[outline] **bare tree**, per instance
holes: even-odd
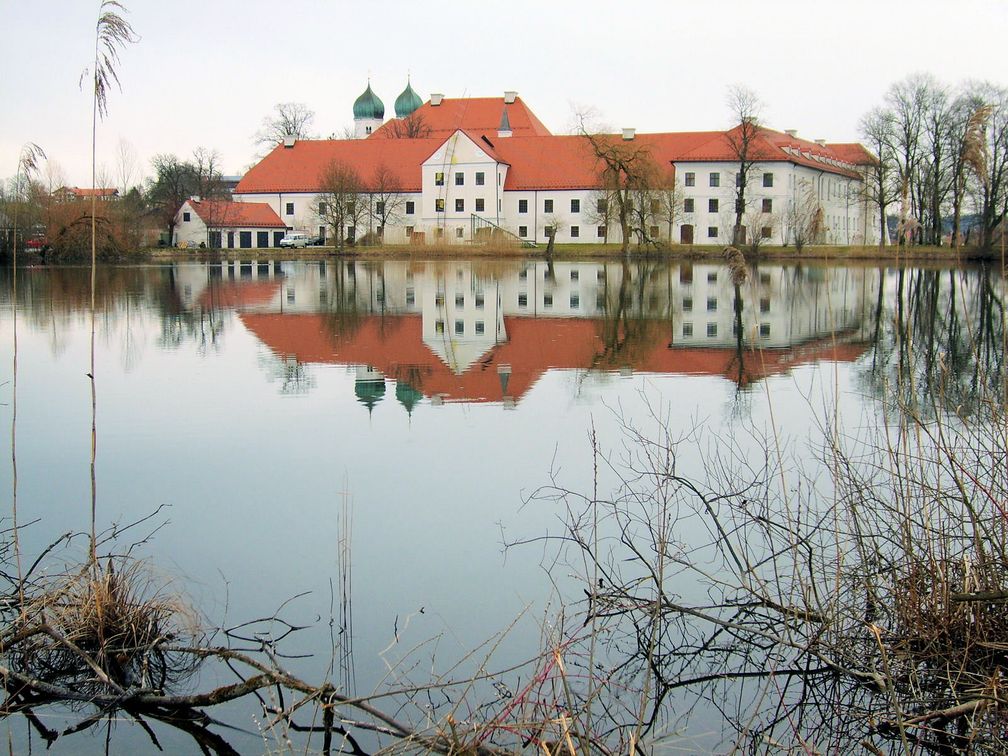
[[[758,253],[761,247],[769,242],[779,224],[779,219],[775,214],[764,212],[761,207],[752,207],[747,212],[744,218],[744,224],[749,230],[747,245],[751,253]]]
[[[822,234],[823,220],[823,213],[813,186],[807,179],[802,179],[798,183],[784,214],[785,242],[791,241],[800,253],[806,244],[817,242]]]
[[[651,193],[658,205],[655,215],[656,219],[666,224],[668,242],[672,244],[675,224],[681,221],[684,213],[683,200],[683,189],[674,171],[671,167],[657,177],[657,181]]]
[[[192,164],[181,160],[173,154],[157,154],[152,161],[155,175],[147,190],[147,202],[155,211],[168,232],[168,242],[172,241],[176,215],[182,203],[197,191],[198,185],[196,170]]]
[[[124,197],[135,184],[138,173],[138,163],[136,150],[128,140],[120,138],[117,148],[116,171],[120,193]]]
[[[914,216],[912,184],[922,156],[921,144],[925,111],[933,79],[922,75],[914,75],[891,86],[886,95],[892,126],[889,135],[890,141],[889,146],[896,168],[900,202],[900,217],[897,234],[899,244],[907,244],[906,231],[909,217]]]
[[[599,186],[613,202],[615,218],[619,221],[621,232],[621,253],[628,254],[633,225],[633,219],[636,195],[649,187],[657,174],[655,161],[647,145],[633,138],[623,138],[618,135],[599,133],[589,127],[584,115],[579,114],[579,133],[584,139],[587,149],[597,162]]]
[[[394,119],[385,124],[379,133],[386,138],[428,138],[433,131],[420,112],[415,111],[409,115],[403,118]]]
[[[401,183],[396,175],[386,163],[379,163],[375,168],[367,188],[369,195],[369,214],[376,224],[379,237],[384,238],[384,230],[389,223],[394,223],[401,218],[401,212],[405,203],[405,197],[402,191]]]
[[[356,230],[367,211],[361,196],[365,189],[364,183],[354,168],[334,158],[322,171],[319,182],[320,190],[315,200],[314,211],[333,231],[336,249],[342,249],[350,232],[356,235]]]
[[[981,230],[981,246],[985,249],[992,249],[999,228],[1004,233],[1002,225],[1008,213],[1008,89],[985,82],[976,88],[985,105],[979,112],[980,153],[971,158],[971,168],[977,174],[976,203],[980,216]]]
[[[875,159],[867,169],[863,185],[866,198],[875,204],[879,214],[879,248],[883,247],[888,236],[887,217],[887,207],[892,202],[894,195],[892,171],[894,162],[892,150],[894,121],[892,113],[885,109],[876,107],[863,116],[860,123],[861,136],[866,139],[870,151],[874,152]]]
[[[275,104],[272,112],[263,119],[261,128],[254,136],[254,143],[267,152],[283,141],[286,136],[292,136],[296,139],[308,139],[312,138],[311,126],[316,114],[303,103],[289,102]]]
[[[603,243],[608,243],[609,229],[614,217],[614,210],[615,202],[611,191],[601,188],[591,193],[586,200],[586,206],[584,212],[584,216],[587,222],[598,228],[604,228]]]
[[[760,119],[763,106],[757,95],[746,87],[735,85],[729,89],[727,100],[733,118],[737,124],[725,134],[731,151],[738,163],[735,186],[734,220],[732,237],[733,243],[737,246],[745,243],[742,220],[746,210],[746,192],[751,172],[756,163],[755,159],[758,154],[757,141],[761,131]]]

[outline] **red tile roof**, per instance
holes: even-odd
[[[445,140],[437,139],[328,140],[299,140],[290,148],[279,145],[245,174],[234,190],[235,194],[298,192],[310,192],[318,189],[322,172],[331,161],[338,160],[354,168],[364,182],[371,177],[377,165],[384,163],[399,181],[402,191],[417,192],[421,190],[421,165]]]
[[[741,365],[735,348],[672,347],[668,324],[655,319],[652,338],[644,339],[636,352],[611,357],[602,337],[608,324],[598,319],[504,318],[508,341],[494,346],[461,374],[455,374],[423,341],[421,315],[363,316],[344,332],[334,328],[332,319],[319,314],[245,313],[238,315],[246,327],[277,355],[289,356],[306,363],[369,365],[391,378],[405,383],[428,396],[440,395],[449,400],[477,402],[500,401],[504,395],[520,399],[548,369],[616,369],[626,366],[645,373],[720,376],[741,386],[775,375],[783,374],[800,365],[826,360],[846,362],[857,360],[866,350],[863,344],[837,342],[833,336],[784,349],[745,349]],[[510,367],[506,391],[502,389],[498,366]]]
[[[842,160],[860,166],[877,164],[879,159],[860,143],[832,143],[827,145],[830,150]]]
[[[757,162],[787,162],[850,177],[859,177],[851,164],[845,157],[848,153],[835,152],[830,145],[822,145],[780,132],[765,128],[760,128],[750,147],[749,155]],[[675,160],[685,162],[734,162],[738,160],[737,155],[732,146],[731,137],[737,137],[740,126],[725,132],[708,132],[708,137],[688,151],[679,155]]]
[[[216,228],[243,227],[286,228],[285,224],[268,204],[264,203],[222,201],[218,200],[188,200],[187,203],[205,223]]]
[[[414,112],[414,118],[421,119],[425,127],[430,128],[430,136],[444,139],[457,130],[472,131],[478,134],[496,135],[505,105],[503,97],[490,98],[443,98],[440,105],[434,106],[428,101]],[[516,136],[550,136],[550,132],[528,107],[521,98],[517,97],[514,102],[506,105],[512,133]],[[391,136],[390,121],[374,131],[368,139],[373,140]]]

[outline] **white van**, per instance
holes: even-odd
[[[279,243],[279,247],[301,248],[305,248],[313,241],[312,237],[302,233],[288,233]]]

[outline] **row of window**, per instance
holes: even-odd
[[[454,186],[465,186],[465,173],[461,171],[454,172]],[[481,186],[485,185],[485,172],[478,170],[475,174],[475,186]],[[435,173],[435,186],[443,186],[445,182],[445,173],[440,171]],[[500,183],[500,178],[498,175],[498,183]]]
[[[475,198],[475,212],[485,212],[485,198]],[[461,198],[455,198],[455,212],[465,212],[465,200]],[[436,212],[445,212],[445,201],[442,197],[435,199],[435,208]],[[412,208],[408,207],[407,214],[412,214]],[[413,204],[411,202],[406,204],[409,206]]]
[[[474,301],[476,309],[483,309],[485,305],[485,299],[483,293],[478,293],[474,295]],[[455,306],[460,308],[465,306],[465,295],[460,293],[455,295]],[[435,306],[443,306],[445,302],[445,297],[443,292],[438,292],[435,296]],[[410,296],[414,290],[407,288],[407,295]]]
[[[706,323],[706,337],[713,338],[718,336],[718,324],[713,322]],[[694,335],[693,322],[683,322],[681,331],[683,337],[691,337]],[[761,323],[759,326],[759,336],[762,338],[769,338],[771,334],[770,323]],[[734,336],[738,335],[737,323],[732,325],[732,332]]]
[[[463,320],[454,320],[454,333],[458,336],[465,336],[465,324]],[[484,321],[476,321],[474,324],[474,331],[475,335],[483,335],[485,332],[485,325]],[[442,334],[445,332],[445,322],[442,320],[435,320],[435,333]]]
[[[718,308],[718,299],[715,297],[708,297],[706,301],[707,312],[716,312]],[[693,312],[693,299],[690,297],[684,297],[682,300],[682,312]],[[768,313],[770,310],[770,298],[761,298],[759,304],[761,313]],[[711,280],[709,275],[708,280]]]
[[[773,200],[770,198],[765,198],[761,200],[761,213],[773,213]],[[695,202],[694,198],[685,198],[683,202],[683,209],[684,213],[691,213],[695,212]],[[708,200],[708,213],[719,213],[720,203],[718,198],[712,198]],[[737,200],[735,206],[737,212],[740,206]]]
[[[721,172],[710,172],[708,177],[709,187],[719,187],[721,184]],[[774,186],[774,173],[765,171],[762,175],[762,187],[771,188]],[[696,185],[696,172],[684,172],[684,185],[687,187],[692,187]],[[741,173],[735,173],[735,182],[737,187],[741,182]]]
[[[580,294],[576,292],[569,295],[569,305],[571,309],[580,309]],[[554,298],[552,293],[543,293],[542,304],[543,308],[549,309],[553,307],[554,303]],[[528,294],[523,292],[517,295],[517,303],[519,308],[528,308]],[[605,303],[603,297],[599,297],[596,302],[598,308],[602,309]]]

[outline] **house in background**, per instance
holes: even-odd
[[[288,228],[272,208],[265,203],[237,202],[222,200],[202,200],[198,197],[193,197],[183,203],[176,214],[173,240],[173,246],[194,247],[206,246],[212,248],[245,249],[278,247]]]
[[[94,188],[68,187],[64,186],[57,189],[52,193],[53,198],[58,202],[69,202],[90,199],[94,196],[101,201],[109,201],[118,200],[120,196],[117,188]]]

